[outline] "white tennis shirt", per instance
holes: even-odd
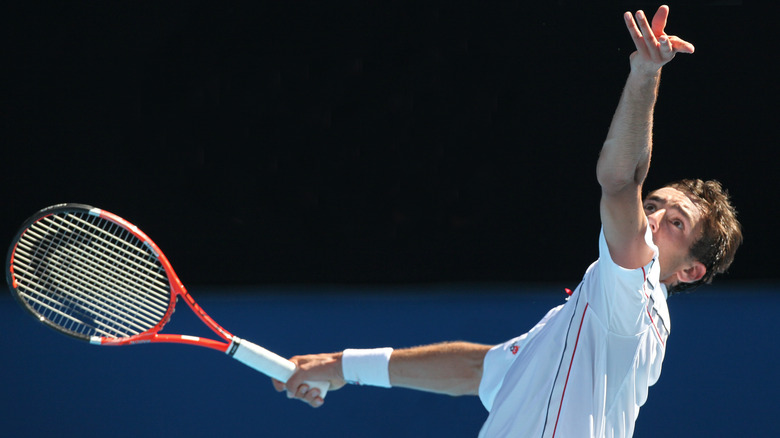
[[[549,437],[631,437],[639,409],[646,401],[648,389],[659,377],[670,325],[665,288],[659,281],[658,251],[648,226],[645,239],[656,255],[647,266],[634,270],[623,269],[612,261],[602,229],[599,240],[599,259],[588,268],[582,281],[566,303],[553,309],[529,332],[492,348],[486,356],[479,391],[480,399],[490,413],[480,433],[480,437],[544,438]]]

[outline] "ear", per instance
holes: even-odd
[[[697,261],[693,261],[691,265],[686,268],[679,271],[677,273],[678,280],[682,283],[692,283],[697,281],[701,279],[706,273],[706,267],[702,263]]]

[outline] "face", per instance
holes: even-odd
[[[690,249],[702,233],[702,212],[684,192],[670,187],[664,187],[649,194],[644,203],[644,209],[653,234],[653,240],[659,250],[659,259],[662,282],[669,285],[682,281],[686,282],[695,281],[703,275],[703,270],[699,276],[698,271],[690,270],[704,267],[690,256]],[[691,275],[698,276],[692,279]]]

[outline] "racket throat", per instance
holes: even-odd
[[[233,357],[241,342],[241,339],[235,336],[233,336],[231,341],[226,351],[226,354],[232,357]]]

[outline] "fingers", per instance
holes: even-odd
[[[322,406],[324,399],[320,395],[320,390],[316,388],[310,388],[307,384],[303,383],[296,386],[289,380],[286,384],[273,378],[272,381],[273,385],[277,392],[287,391],[287,397],[291,399],[299,399],[315,408]]]
[[[644,12],[640,10],[636,14],[636,18],[639,29],[642,35],[642,44],[636,47],[641,53],[656,62],[660,62],[661,60],[658,54],[659,43],[648,22]],[[659,35],[660,38],[665,35]]]
[[[658,36],[663,35],[669,13],[669,7],[663,4],[657,11],[654,15],[652,21],[652,28],[654,35]]]
[[[271,379],[274,387],[277,392],[281,392],[286,390],[286,388],[285,383],[282,382],[275,379]]]
[[[315,408],[321,406],[324,402],[320,389],[311,386],[306,382],[327,382],[330,390],[336,390],[346,385],[341,370],[340,353],[332,353],[298,356],[289,359],[298,367],[295,372],[288,378],[286,384],[276,381],[272,382],[277,391],[287,391],[287,397],[301,400]]]
[[[693,45],[675,36],[670,36],[665,33],[665,28],[669,13],[669,7],[664,5],[659,8],[652,20],[652,26],[648,21],[644,12],[640,10],[633,14],[627,11],[624,15],[624,21],[637,50],[637,56],[632,58],[632,65],[646,65],[648,70],[658,69],[672,59],[676,53],[693,53],[694,49]]]
[[[321,407],[325,400],[320,396],[320,391],[316,388],[311,388],[306,384],[302,384],[297,387],[294,392],[288,389],[287,396],[289,398],[293,398],[298,399],[306,403],[315,408]]]
[[[658,48],[661,55],[661,60],[667,59],[673,56],[673,47],[670,39],[665,35],[663,35],[658,38]]]
[[[320,390],[316,388],[310,388],[307,384],[303,383],[293,387],[290,381],[286,384],[275,379],[272,380],[273,385],[277,392],[281,392],[286,391],[288,399],[298,399],[306,403],[315,408],[322,406],[325,400],[320,395]]]
[[[624,18],[628,30],[634,42],[636,49],[643,58],[653,58],[652,55],[656,48],[658,43],[642,10],[636,12],[636,18],[629,12],[624,13]]]
[[[624,12],[624,20],[629,33],[632,38],[637,49],[639,49],[640,45],[643,45],[642,38],[642,34],[637,25],[631,12]]]

